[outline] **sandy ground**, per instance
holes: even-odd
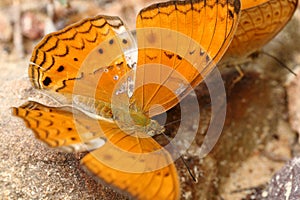
[[[246,199],[252,196],[256,199],[262,199],[266,198],[267,185],[273,174],[284,166],[285,162],[298,155],[299,157],[299,145],[296,132],[291,127],[289,122],[288,99],[285,85],[288,72],[282,68],[273,60],[262,55],[254,62],[245,67],[245,77],[232,87],[227,87],[228,96],[227,117],[222,136],[212,152],[205,159],[198,159],[197,150],[203,139],[203,134],[210,116],[206,101],[209,97],[201,85],[195,90],[203,110],[201,128],[195,142],[186,154],[185,157],[191,169],[198,179],[198,183],[193,182],[186,169],[180,161],[176,162],[180,176],[182,191],[182,199]],[[5,199],[123,199],[127,198],[106,187],[99,185],[81,169],[79,163],[81,155],[64,153],[48,148],[35,139],[31,131],[26,129],[22,121],[12,116],[10,107],[20,105],[30,98],[42,98],[32,89],[27,76],[27,69],[29,58],[20,59],[2,53],[0,63],[0,107],[1,111],[0,130],[0,198]],[[299,67],[300,59],[300,31],[299,24],[300,14],[299,9],[294,18],[288,26],[265,50],[271,53],[290,67]],[[238,75],[234,69],[228,69],[223,72],[224,79],[227,85]],[[168,112],[171,119],[179,115],[179,108],[176,107]],[[176,124],[167,128],[169,133],[176,129]],[[297,91],[288,94],[293,97],[298,96]],[[188,135],[190,127],[185,127]]]

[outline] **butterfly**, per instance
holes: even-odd
[[[264,0],[260,1],[250,0],[242,1],[241,6],[241,14],[236,32],[232,41],[222,60],[222,62],[230,64],[240,62],[236,60],[246,60],[248,56],[255,52],[259,50],[277,35],[286,25],[293,15],[296,9],[298,4],[298,0]]]
[[[245,4],[241,7],[239,0],[222,1],[210,0],[208,1],[171,1],[152,5],[140,11],[137,17],[136,28],[136,33],[132,34],[126,27],[120,18],[101,15],[83,20],[60,31],[47,35],[35,48],[32,55],[28,73],[33,87],[46,92],[64,105],[60,107],[52,107],[31,101],[13,110],[13,114],[22,118],[38,138],[50,146],[72,152],[81,151],[90,151],[81,161],[84,168],[104,183],[136,199],[178,199],[180,195],[180,184],[172,155],[155,141],[151,136],[160,134],[164,131],[162,126],[151,118],[173,107],[209,74],[222,57],[228,47],[236,49],[233,42],[238,40],[241,32],[247,24],[243,19],[239,20],[239,16],[242,8],[249,14],[252,7]],[[266,1],[267,5],[273,5],[275,1]]]

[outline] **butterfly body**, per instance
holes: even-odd
[[[133,110],[116,109],[114,113],[115,113],[115,116],[113,116],[113,119],[118,122],[119,127],[126,132],[127,131],[131,132],[132,131],[138,132],[147,133],[147,135],[152,136],[160,134],[164,131],[164,128],[156,121],[150,118],[141,112]]]

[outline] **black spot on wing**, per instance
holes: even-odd
[[[52,82],[51,78],[50,77],[46,77],[43,81],[44,86],[49,86]]]
[[[127,44],[129,42],[125,39],[123,39],[122,42],[123,44]]]
[[[59,66],[60,67],[56,70],[59,72],[65,71],[63,70],[65,69],[63,65]]]
[[[164,52],[165,56],[169,58],[170,59],[172,59],[174,55],[173,53],[167,53],[165,50]]]

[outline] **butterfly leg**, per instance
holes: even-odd
[[[237,72],[238,72],[238,76],[233,79],[232,82],[231,84],[230,82],[229,90],[231,90],[236,84],[242,80],[245,75],[240,65],[236,65],[234,66]]]

